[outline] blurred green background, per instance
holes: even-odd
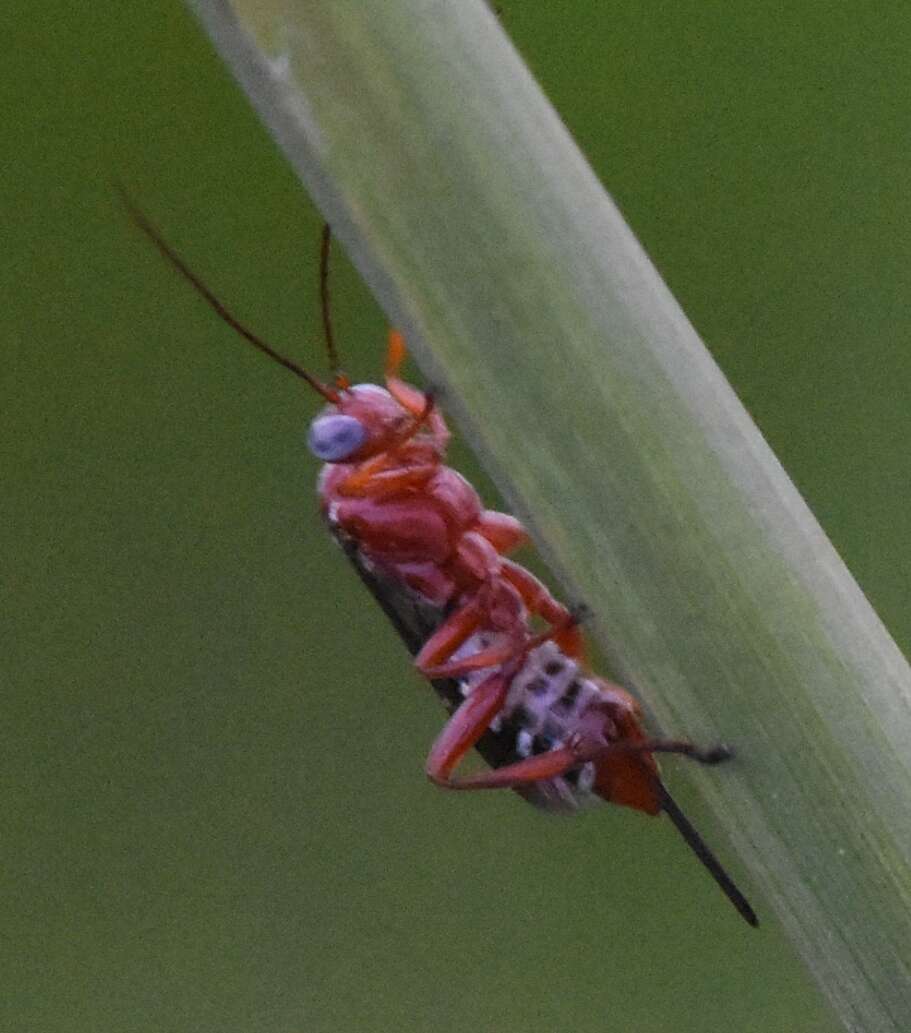
[[[0,1028],[18,1031],[524,1031],[833,1031],[838,1028],[757,898],[766,925],[757,934],[741,924],[664,823],[607,808],[575,822],[543,818],[511,795],[444,796],[424,782],[421,764],[443,716],[388,626],[320,528],[304,431],[315,401],[235,339],[132,229],[112,199],[111,177],[123,179],[189,261],[259,332],[317,367],[321,360],[315,304],[318,217],[178,0],[95,5],[14,2],[5,9],[12,34],[2,81],[3,351],[0,398],[3,746]],[[502,21],[902,648],[909,650],[909,448],[911,209],[911,27],[905,5],[784,5],[503,0]],[[350,269],[335,264],[335,316],[346,365],[359,380],[378,376],[385,322]],[[712,818],[684,794],[693,817],[725,854]],[[474,461],[457,448],[457,463],[495,499]]]

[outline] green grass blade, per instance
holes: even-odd
[[[731,740],[740,759],[722,774],[692,773],[815,976],[849,1029],[911,1030],[911,875],[911,671],[481,0],[390,0],[370,5],[354,0],[195,0],[198,14],[387,312],[406,333],[428,378],[445,389],[444,406],[458,418],[564,585],[596,611],[594,627],[618,675],[642,694],[663,728],[704,741]]]

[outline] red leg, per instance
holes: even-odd
[[[626,754],[630,755],[664,753],[675,754],[686,757],[704,765],[714,765],[732,759],[733,753],[730,748],[721,744],[706,748],[698,747],[694,743],[684,740],[645,739],[638,741],[624,740],[597,748],[589,759],[597,760],[610,754]]]
[[[388,332],[386,361],[385,366],[385,374],[386,378],[396,377],[406,355],[406,347],[404,337],[400,331],[390,328]]]
[[[455,766],[455,762],[435,773],[430,770],[433,753],[428,761],[428,775],[434,783],[442,788],[457,790],[471,790],[505,788],[520,788],[562,776],[580,764],[572,750],[564,747],[546,752],[500,768],[461,778],[451,778],[449,773]]]
[[[528,541],[528,534],[520,522],[510,515],[496,511],[486,510],[482,514],[475,529],[492,544],[498,553],[504,554]]]
[[[566,655],[574,659],[584,659],[585,653],[584,641],[576,620],[572,619],[572,613],[562,604],[556,600],[540,580],[523,567],[507,559],[501,559],[501,573],[517,590],[531,613],[536,615],[553,625],[564,625],[563,630],[553,636],[555,642]]]
[[[517,643],[514,638],[505,637],[496,644],[480,650],[462,659],[442,662],[436,666],[420,668],[423,674],[430,679],[449,678],[457,678],[486,668],[500,666],[516,654]]]
[[[447,732],[447,726],[431,753],[428,763],[428,774],[435,783],[444,788],[459,790],[510,788],[514,789],[557,778],[586,763],[602,760],[612,755],[653,754],[659,752],[680,754],[705,764],[716,764],[729,758],[732,753],[724,746],[703,750],[686,741],[676,740],[649,740],[606,743],[579,736],[566,745],[500,768],[461,778],[453,778],[449,775],[467,748],[443,763],[434,755],[437,747]],[[435,759],[439,764],[432,774],[429,765]],[[474,744],[486,728],[486,724],[470,744]],[[461,709],[451,718],[450,725],[459,715]]]
[[[478,629],[483,613],[475,596],[469,602],[451,614],[427,640],[415,658],[415,666],[424,673],[433,670],[436,677],[436,668],[447,659]]]
[[[510,660],[489,676],[470,694],[452,716],[431,749],[426,766],[428,777],[436,784],[444,788],[459,789],[514,788],[557,777],[582,763],[575,743],[501,768],[460,779],[452,779],[451,773],[465,754],[481,737],[504,705],[511,683],[531,650],[560,633],[564,629],[559,626],[527,639]],[[574,624],[575,618],[569,613],[561,624]]]
[[[475,531],[467,531],[461,536],[456,547],[456,554],[452,564],[456,573],[462,573],[465,581],[472,580],[479,583],[488,582],[500,574],[501,558],[492,544],[482,535]]]
[[[459,660],[450,660],[452,656],[481,625],[489,626],[483,590],[470,598],[466,604],[451,614],[423,646],[415,660],[415,664],[428,678],[453,678],[487,667],[502,665],[522,648],[524,637],[524,624],[515,625],[519,634],[504,634],[497,643]]]
[[[546,611],[555,617],[551,629],[533,638],[529,638],[523,602],[518,589],[512,582],[498,577],[496,569],[503,565],[519,571],[546,593],[546,589],[522,568],[501,559],[488,542],[475,532],[470,532],[462,537],[459,548],[462,565],[473,569],[474,576],[484,575],[484,564],[494,564],[494,570],[487,570],[488,578],[460,609],[449,617],[426,642],[415,660],[416,666],[429,678],[455,677],[502,664],[512,658],[519,664],[533,647],[551,638],[567,655],[578,657],[582,645],[578,635],[577,616],[556,602]],[[496,643],[458,660],[450,659],[472,634],[482,628],[499,635]]]
[[[406,489],[423,487],[439,470],[439,464],[435,462],[406,465],[391,465],[397,458],[387,453],[383,453],[357,466],[348,476],[336,484],[335,491],[342,496],[380,499],[401,493]]]
[[[406,353],[403,334],[391,328],[389,332],[385,374],[387,389],[400,406],[415,416],[423,416],[429,426],[432,435],[438,448],[442,452],[448,443],[450,435],[442,415],[431,404],[429,408],[427,395],[398,377],[398,372]]]
[[[466,698],[447,723],[431,748],[426,764],[426,772],[431,781],[443,787],[451,787],[450,774],[468,750],[472,748],[488,728],[490,723],[503,706],[514,672],[514,665],[510,664],[487,678]]]
[[[430,678],[455,677],[485,668],[502,664],[522,651],[527,638],[525,607],[516,589],[499,577],[501,558],[489,541],[477,532],[466,532],[459,541],[456,558],[451,568],[446,568],[458,580],[469,579],[480,583],[461,608],[449,616],[424,645],[415,661],[417,667]],[[450,659],[469,637],[480,628],[497,636],[497,642],[457,661]]]

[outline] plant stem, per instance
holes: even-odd
[[[367,5],[360,0],[194,0],[201,19],[394,324],[405,331],[422,368],[481,455],[560,580],[596,611],[595,629],[616,672],[644,698],[664,727],[701,741],[735,742],[739,760],[722,776],[691,773],[848,1029],[911,1030],[911,874],[911,671],[483,2],[399,0]]]

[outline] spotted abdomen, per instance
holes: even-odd
[[[505,762],[509,763],[563,746],[573,734],[584,730],[598,735],[605,722],[605,695],[594,680],[584,675],[577,664],[563,654],[553,642],[546,642],[531,652],[512,682],[503,708],[491,723],[490,730],[508,745],[510,755]],[[530,802],[550,811],[571,813],[600,799],[592,791],[595,778],[594,764],[588,763],[560,778],[528,787],[521,792]],[[466,696],[492,672],[486,669],[460,681],[462,694]],[[457,658],[470,655],[485,646],[486,636],[472,636],[458,652]]]

